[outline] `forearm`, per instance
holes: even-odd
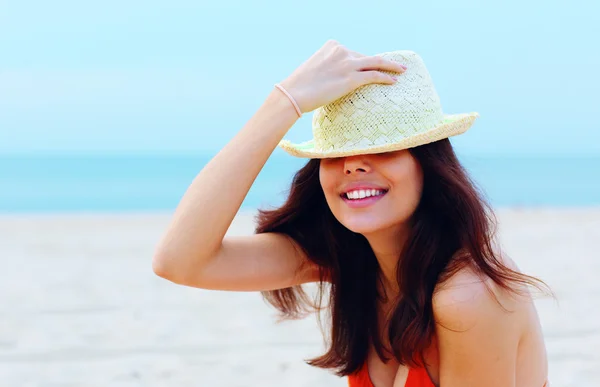
[[[228,229],[253,183],[278,143],[297,120],[298,116],[289,99],[279,90],[274,87],[261,106],[229,143],[209,161],[195,178],[185,193],[176,209],[171,222],[157,250],[153,263],[155,271],[168,272],[186,272],[188,268],[198,268],[216,254]]]

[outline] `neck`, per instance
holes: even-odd
[[[402,250],[406,241],[408,233],[406,226],[385,230],[380,230],[375,234],[365,235],[371,247],[378,262],[382,276],[384,289],[387,293],[392,292],[391,295],[396,295],[399,290],[397,275],[397,268]]]

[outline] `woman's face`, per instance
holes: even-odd
[[[325,159],[320,161],[320,182],[324,192],[327,203],[336,219],[351,231],[365,235],[392,228],[402,229],[417,207],[420,200],[423,184],[422,171],[417,161],[407,149],[393,152]]]

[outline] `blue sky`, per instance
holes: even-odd
[[[398,1],[230,1],[208,2],[200,0],[127,1],[105,0],[100,2],[68,1],[0,0],[0,154],[29,153],[191,153],[217,150],[229,140],[258,107],[274,83],[284,78],[331,37],[352,49],[367,54],[400,49],[416,50],[425,60],[447,113],[478,111],[482,116],[469,133],[454,140],[462,152],[478,154],[600,154],[600,96],[600,52],[598,48],[600,3],[591,1],[476,1],[472,0]],[[302,118],[287,135],[297,142],[311,137],[310,114]]]

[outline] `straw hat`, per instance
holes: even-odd
[[[327,158],[394,151],[419,146],[463,133],[469,129],[479,114],[475,112],[458,114],[443,114],[439,97],[435,89],[431,78],[421,57],[412,51],[402,50],[377,54],[407,66],[407,70],[397,77],[398,81],[394,85],[374,84],[364,85],[333,102],[315,110],[312,121],[313,139],[296,144],[284,139],[277,145],[292,156],[308,158]]]

